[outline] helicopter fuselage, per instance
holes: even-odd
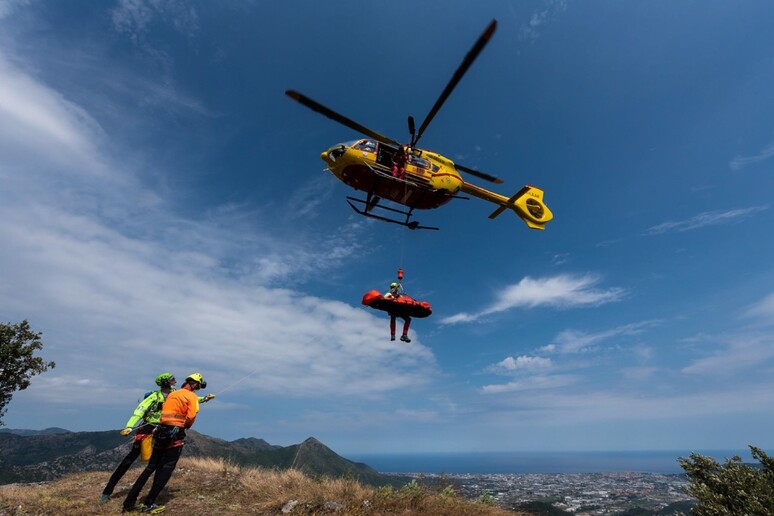
[[[413,116],[407,118],[410,137],[409,145],[402,145],[396,140],[379,133],[294,90],[286,90],[285,95],[310,109],[367,137],[362,139],[333,146],[320,155],[331,173],[348,186],[367,193],[365,200],[347,196],[347,201],[356,212],[362,215],[406,226],[412,229],[438,229],[437,227],[423,226],[411,218],[414,209],[434,209],[447,203],[453,198],[462,198],[459,192],[479,198],[499,206],[488,216],[491,220],[507,210],[513,210],[530,228],[542,230],[553,217],[551,211],[543,202],[543,190],[527,184],[510,198],[463,181],[460,172],[494,183],[503,183],[499,178],[453,162],[439,154],[418,148],[417,144],[436,114],[492,36],[497,26],[496,20],[492,20],[467,54],[417,130]],[[380,204],[382,199],[407,207],[403,210]],[[375,210],[399,214],[406,218],[400,219],[374,213]]]
[[[464,182],[452,163],[445,158],[435,153],[419,149],[411,149],[403,166],[405,173],[402,179],[393,175],[393,160],[397,150],[370,139],[362,139],[333,146],[321,154],[321,158],[328,166],[328,170],[342,182],[353,188],[411,208],[422,209],[432,209],[447,204],[460,190]]]
[[[546,223],[553,218],[551,211],[543,202],[543,190],[528,184],[510,198],[464,181],[451,160],[435,152],[416,148],[408,149],[407,157],[404,164],[405,174],[403,178],[393,176],[393,162],[397,149],[373,139],[362,139],[336,145],[321,153],[321,158],[328,166],[327,170],[344,183],[353,188],[367,193],[369,199],[385,199],[413,209],[435,209],[447,203],[461,192],[500,206],[489,217],[494,218],[507,209],[511,209],[532,229],[544,229]]]

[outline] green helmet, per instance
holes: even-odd
[[[155,382],[159,387],[166,387],[170,386],[171,382],[175,380],[173,374],[166,372],[161,374],[156,377]]]
[[[399,286],[398,283],[394,282],[390,284],[390,288],[397,288]]]

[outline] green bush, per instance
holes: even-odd
[[[697,505],[692,509],[692,514],[698,516],[752,515],[774,515],[774,460],[757,447],[749,446],[753,457],[761,464],[744,464],[739,456],[734,456],[721,465],[713,458],[694,453],[688,458],[679,458],[680,466],[685,470],[688,482],[687,492],[697,499]]]

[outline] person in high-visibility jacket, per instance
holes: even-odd
[[[119,432],[122,436],[128,436],[137,425],[136,431],[131,449],[114,471],[104,489],[99,502],[104,503],[108,501],[114,490],[116,485],[131,466],[139,455],[143,461],[148,461],[151,455],[152,446],[151,445],[152,435],[156,427],[160,422],[162,411],[162,406],[169,393],[175,390],[176,380],[172,373],[166,372],[156,376],[155,382],[159,389],[146,394],[127,422],[124,429]],[[216,396],[212,394],[199,398],[199,403],[206,403]]]
[[[163,404],[168,394],[173,391],[177,381],[171,373],[165,372],[156,377],[155,382],[160,388],[147,394],[137,407],[127,422],[124,429],[119,432],[123,436],[127,436],[138,423],[143,422],[137,429],[131,449],[113,473],[103,491],[100,502],[106,503],[118,482],[128,470],[137,457],[143,454],[143,460],[148,460],[150,455],[152,433],[160,421]]]
[[[163,511],[164,507],[155,504],[156,499],[172,475],[182,452],[185,436],[185,430],[189,428],[194,424],[199,408],[199,398],[195,393],[201,389],[205,389],[208,385],[199,372],[187,376],[181,389],[175,391],[168,395],[162,407],[160,422],[154,433],[153,451],[148,464],[133,485],[123,503],[123,512],[140,510],[151,513]],[[141,506],[137,506],[136,502],[140,492],[149,478],[153,473],[154,478],[151,488]]]

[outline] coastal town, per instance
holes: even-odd
[[[693,499],[684,492],[687,482],[684,475],[651,473],[585,473],[563,474],[454,474],[432,475],[415,473],[407,475],[421,480],[428,484],[453,485],[460,494],[472,500],[490,496],[497,505],[506,508],[514,508],[528,502],[543,501],[558,509],[580,515],[592,515],[613,514],[633,508],[658,510],[677,502],[688,502]]]

